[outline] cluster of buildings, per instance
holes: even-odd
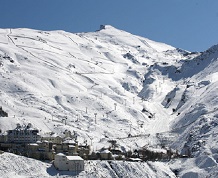
[[[0,150],[4,151],[8,151],[17,154],[33,158],[40,160],[54,160],[54,164],[57,168],[62,169],[61,164],[65,165],[64,170],[71,170],[75,168],[75,170],[80,170],[84,169],[84,161],[81,160],[87,159],[90,152],[90,146],[86,144],[81,145],[78,144],[77,137],[76,133],[71,133],[70,131],[66,130],[61,136],[51,132],[40,136],[38,129],[33,128],[30,123],[26,125],[17,124],[16,128],[0,134]],[[61,159],[61,163],[57,163],[60,161]]]
[[[65,130],[63,134],[61,135],[51,132],[40,135],[38,129],[33,128],[32,124],[28,123],[27,125],[23,125],[17,124],[15,129],[9,130],[3,133],[2,134],[0,130],[0,150],[5,151],[11,152],[15,154],[21,155],[32,158],[40,160],[53,160],[54,165],[58,170],[75,171],[80,171],[84,170],[84,160],[91,159],[103,159],[107,160],[114,159],[112,155],[116,155],[121,154],[121,150],[115,149],[114,147],[111,151],[103,149],[95,153],[94,152],[90,153],[90,146],[86,143],[82,144],[78,144],[76,132],[72,133],[68,130]]]
[[[169,159],[173,158],[180,156],[169,150],[163,152],[163,148],[161,151],[156,151],[145,148],[140,149],[133,152],[120,149],[115,140],[108,141],[112,146],[108,148],[103,148],[96,152],[91,153],[90,146],[86,143],[82,144],[78,144],[77,135],[74,131],[73,135],[69,130],[65,130],[61,135],[51,132],[40,135],[39,130],[32,127],[32,124],[28,123],[30,124],[24,125],[17,124],[16,129],[9,130],[3,133],[2,134],[0,130],[0,150],[6,151],[40,160],[54,160],[54,165],[58,170],[75,171],[80,171],[84,170],[84,160],[93,160],[97,159],[106,160],[120,160],[137,161],[158,160]]]

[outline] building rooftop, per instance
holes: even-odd
[[[99,153],[112,153],[108,150],[104,150]]]
[[[55,155],[62,156],[66,156],[66,155],[62,153],[59,153]]]
[[[69,145],[69,148],[75,148],[75,146],[73,145]]]
[[[27,145],[34,146],[40,146],[36,143],[31,143]]]
[[[68,160],[84,160],[79,156],[66,156]]]

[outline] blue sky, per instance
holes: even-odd
[[[218,44],[218,0],[132,0],[49,0],[1,0],[0,23],[0,28],[30,28],[42,30],[64,30],[70,32],[88,32],[97,30],[101,24],[109,24],[119,29],[121,29],[137,35],[145,37],[155,41],[163,42],[171,45],[177,47],[191,51],[203,51],[213,45]]]

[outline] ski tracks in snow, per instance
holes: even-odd
[[[172,116],[166,112],[162,106],[158,103],[151,103],[150,106],[153,110],[154,120],[149,124],[151,124],[149,128],[148,129],[150,134],[154,134],[164,132],[168,132],[169,130],[169,124],[171,120],[170,117]]]

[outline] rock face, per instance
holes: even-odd
[[[0,108],[0,117],[8,117],[8,113],[3,110],[1,106]]]

